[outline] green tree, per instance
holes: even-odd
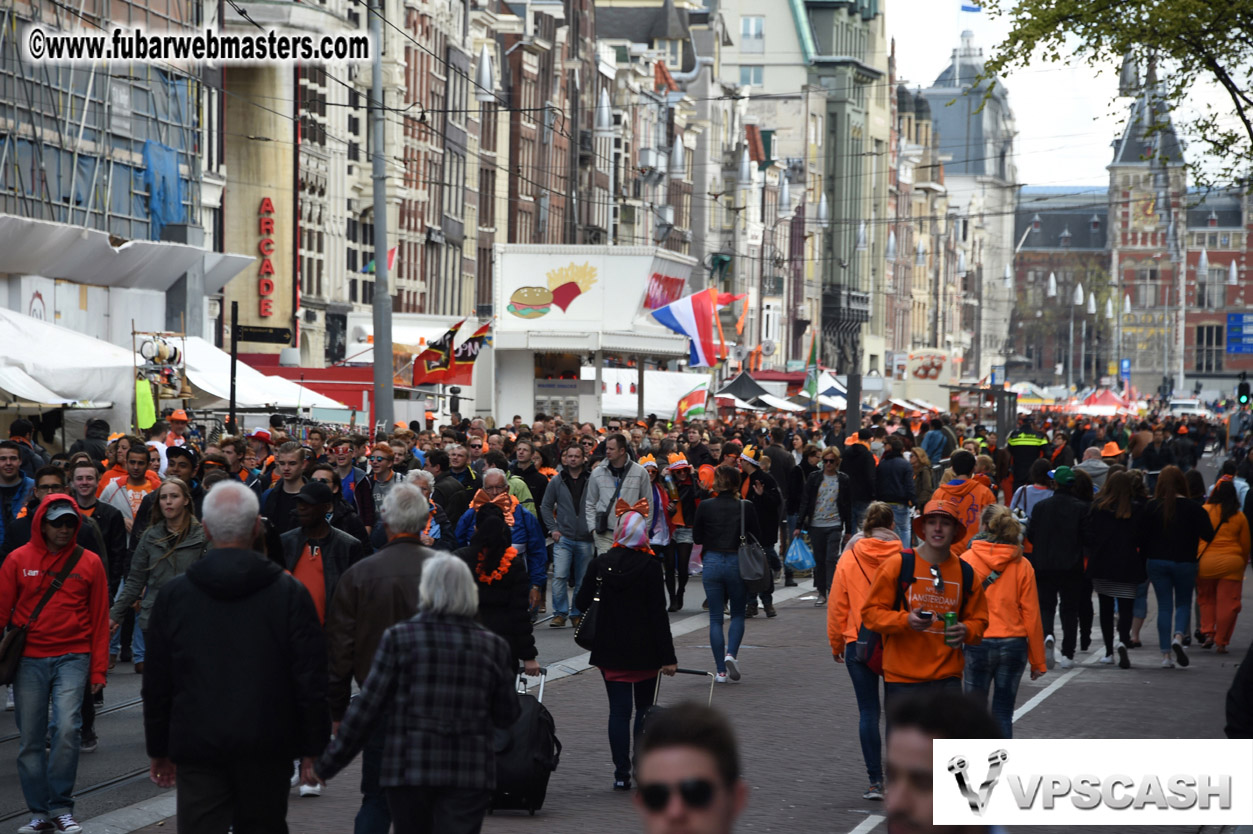
[[[1171,107],[1186,100],[1199,114],[1176,123],[1209,157],[1208,173],[1192,159],[1191,178],[1200,185],[1246,181],[1253,166],[1253,0],[984,0],[990,14],[1008,17],[1012,24],[1008,36],[994,48],[985,68],[988,79],[1028,65],[1041,56],[1050,62],[1064,62],[1075,56],[1095,66],[1131,56],[1142,69],[1155,59],[1158,66],[1158,91]],[[1199,84],[1216,83],[1226,94],[1232,107],[1199,103],[1193,93]]]

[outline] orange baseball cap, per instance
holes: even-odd
[[[950,499],[933,499],[926,504],[922,515],[914,519],[912,527],[914,534],[920,538],[924,538],[924,523],[926,518],[933,516],[942,516],[950,518],[955,526],[953,542],[958,542],[965,538],[967,530],[959,515],[960,503],[956,498]]]
[[[168,420],[172,422],[175,421],[189,422],[188,416],[185,410],[181,409],[177,409],[170,414]]]
[[[1188,434],[1189,430],[1186,424],[1181,424],[1177,431],[1178,434],[1183,435]]]

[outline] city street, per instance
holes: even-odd
[[[732,719],[740,739],[744,771],[753,793],[742,823],[743,830],[866,832],[884,830],[881,804],[861,800],[866,780],[856,733],[856,704],[846,671],[832,662],[825,638],[825,609],[814,608],[808,581],[777,594],[779,617],[751,619],[741,653],[744,680],[714,689],[714,704]],[[1194,648],[1189,669],[1159,669],[1153,625],[1156,607],[1151,595],[1143,648],[1133,651],[1130,671],[1097,664],[1099,653],[1088,654],[1071,672],[1055,669],[1037,681],[1022,681],[1014,732],[1019,737],[1068,738],[1222,737],[1225,691],[1253,636],[1253,620],[1244,615],[1238,623],[1230,654],[1222,656]],[[544,809],[533,819],[524,813],[504,812],[488,818],[484,831],[501,833],[529,831],[580,834],[592,826],[622,832],[636,827],[630,796],[611,792],[612,772],[605,734],[607,703],[602,682],[573,641],[573,629],[537,628],[540,659],[553,674],[543,699],[554,717],[563,748],[560,766],[552,776]],[[176,831],[172,792],[161,791],[147,781],[138,693],[140,680],[129,665],[118,665],[107,691],[106,713],[98,718],[99,752],[81,757],[78,812],[89,832]],[[314,834],[349,831],[358,805],[359,759],[316,798],[299,798],[293,789],[288,819],[293,831]],[[713,669],[698,577],[692,577],[685,611],[672,615],[679,665],[686,668]],[[0,808],[11,822],[24,814],[12,756],[0,765]],[[706,699],[709,684],[692,676],[663,679],[660,703]],[[0,742],[16,749],[11,712],[0,722]],[[1253,610],[1253,587],[1245,583],[1245,611]],[[1208,459],[1202,466],[1209,481],[1216,467]]]

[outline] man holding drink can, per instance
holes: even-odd
[[[961,690],[964,667],[963,644],[978,644],[988,624],[988,608],[981,584],[974,581],[973,569],[950,550],[953,543],[964,538],[966,526],[958,514],[961,507],[951,499],[940,499],[930,501],[912,526],[920,542],[916,551],[903,550],[900,557],[888,557],[878,569],[862,611],[863,625],[883,636],[883,672],[887,706],[896,698],[922,690],[944,689]]]

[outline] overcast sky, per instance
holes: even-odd
[[[1120,134],[1119,120],[1129,100],[1116,101],[1117,114],[1111,112],[1111,97],[1117,93],[1117,66],[1100,73],[1085,63],[1078,62],[1071,66],[1047,62],[1018,71],[1004,79],[1019,133],[1015,142],[1019,181],[1025,185],[1067,185],[1108,186],[1107,166],[1112,158],[1111,141]],[[898,76],[912,88],[930,86],[950,61],[952,52],[959,44],[962,29],[974,32],[976,47],[984,48],[985,55],[1009,30],[1008,20],[992,18],[988,13],[960,13],[961,0],[885,0],[889,38],[895,38]]]

